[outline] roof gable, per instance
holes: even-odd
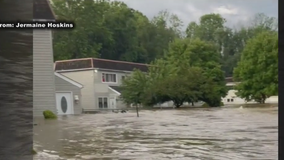
[[[65,76],[59,73],[54,72],[55,76],[56,76],[61,79],[67,82],[68,82],[73,85],[78,87],[79,88],[83,88],[83,85]]]
[[[118,95],[120,96],[121,94],[121,87],[117,86],[109,86],[108,88]]]

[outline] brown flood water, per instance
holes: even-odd
[[[78,160],[84,159],[95,160],[165,160],[173,159],[178,160],[252,160],[257,159],[274,160],[278,158],[278,108],[252,108],[218,108],[204,109],[170,110],[141,111],[138,119],[135,112],[122,113],[94,114],[89,114],[77,116],[62,117],[57,120],[38,121],[38,125],[34,126],[34,144],[38,154],[34,156],[34,159],[43,160],[55,160],[59,159]]]

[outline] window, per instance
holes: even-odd
[[[227,99],[227,102],[230,102],[230,99]]]
[[[111,82],[116,83],[116,74],[102,73],[102,82]]]
[[[108,108],[108,98],[104,97],[105,98],[98,98],[99,107],[100,109],[104,108]]]
[[[108,99],[106,98],[105,97],[103,101],[104,103],[103,102],[104,106],[103,104],[104,108],[108,108]]]
[[[235,101],[233,100],[235,99],[231,99],[231,102]]]

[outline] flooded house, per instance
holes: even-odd
[[[34,29],[33,32],[33,113],[34,117],[43,117],[43,111],[49,110],[59,115],[72,114],[81,114],[81,109],[80,98],[82,85],[58,73],[54,73],[53,66],[54,68],[54,63],[52,30],[48,29]],[[49,0],[34,0],[34,8],[33,6],[34,17],[33,21],[50,22],[55,22],[56,17],[51,8]]]
[[[226,77],[226,86],[228,87],[228,91],[226,96],[222,98],[222,103],[223,101],[224,105],[228,105],[243,104],[253,104],[258,102],[252,101],[246,101],[246,100],[242,98],[237,96],[237,90],[234,89],[234,85],[235,87],[239,82],[234,81],[233,78],[234,77]],[[272,96],[266,99],[266,103],[278,103],[278,96]]]
[[[55,72],[59,73],[63,75],[84,85],[84,87],[82,90],[82,104],[84,111],[91,111],[101,109],[119,109],[127,107],[120,98],[121,93],[120,86],[125,76],[130,75],[134,69],[138,69],[145,72],[148,70],[148,66],[145,64],[128,62],[95,58],[84,58],[82,59],[77,59],[58,61],[55,62],[54,67]]]

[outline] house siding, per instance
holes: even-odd
[[[80,114],[82,113],[81,102],[81,97],[82,99],[81,92],[81,88],[78,87],[60,78],[56,76],[55,77],[55,85],[56,89],[55,87],[56,92],[67,92],[65,91],[72,92],[73,94],[73,96],[78,95],[79,99],[78,103],[75,103],[73,98],[74,115],[75,114]]]
[[[101,97],[107,97],[109,101],[110,98],[114,98],[118,99],[118,95],[109,89],[110,84],[112,86],[120,86],[122,83],[122,76],[125,76],[129,74],[123,72],[119,72],[103,71],[99,70],[98,72],[94,72],[94,90],[95,108],[93,109],[99,109],[98,104],[98,98]],[[116,74],[116,78],[117,82],[115,83],[103,83],[102,80],[102,73]],[[116,107],[117,109],[121,108],[125,108],[125,106],[122,102],[118,101],[116,101]],[[109,102],[108,103],[109,105]]]
[[[34,30],[33,33],[33,115],[36,116],[43,116],[43,111],[45,110],[49,110],[55,113],[57,113],[56,107],[55,90],[55,83],[53,67],[53,52],[52,37],[51,30]]]
[[[123,102],[117,94],[118,93],[116,93],[110,89],[109,90],[109,97],[111,98],[115,97],[116,99],[116,109],[120,109],[127,108],[127,105],[123,103]]]
[[[94,76],[94,71],[92,70],[87,70],[83,71],[79,71],[65,72],[61,72],[59,71],[57,72],[81,84],[84,86],[81,90],[81,107],[84,109],[93,109],[95,108],[94,93],[94,80],[93,82]]]

